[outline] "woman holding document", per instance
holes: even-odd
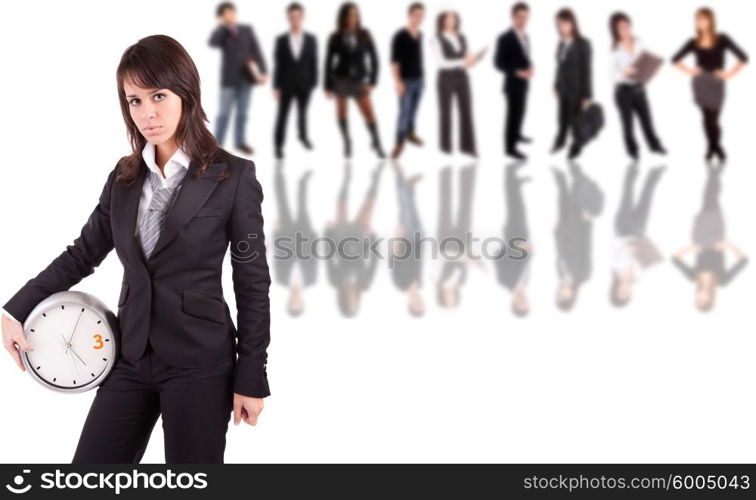
[[[646,95],[644,82],[648,80],[658,66],[659,59],[646,52],[640,40],[634,36],[630,19],[625,13],[617,12],[610,17],[610,29],[613,41],[612,52],[612,78],[615,84],[615,101],[620,114],[625,145],[628,155],[637,161],[639,154],[639,148],[634,136],[634,115],[638,118],[649,149],[653,152],[661,154],[667,153],[655,131],[650,107]]]
[[[475,53],[469,52],[465,36],[460,33],[460,18],[457,12],[451,11],[444,11],[437,17],[437,34],[434,45],[436,60],[439,69],[437,83],[438,89],[440,117],[440,148],[445,153],[451,153],[451,99],[456,95],[460,120],[460,150],[470,156],[477,157],[472,111],[472,100],[467,69],[473,67],[485,53],[485,49]]]

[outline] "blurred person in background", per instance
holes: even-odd
[[[572,140],[568,156],[571,160],[575,158],[581,153],[583,145],[576,134],[573,125],[580,112],[592,103],[592,51],[590,41],[581,34],[576,17],[572,10],[566,8],[560,10],[556,15],[556,26],[560,39],[557,50],[557,68],[554,87],[554,92],[558,100],[558,131],[551,152],[555,153],[561,150],[566,144],[568,131],[572,130]]]
[[[399,115],[398,119],[395,146],[391,154],[392,158],[397,159],[401,154],[406,140],[420,147],[424,143],[415,133],[416,116],[424,86],[424,73],[422,51],[423,37],[420,28],[425,12],[424,5],[415,1],[408,9],[408,21],[407,26],[399,30],[393,37],[391,47],[391,65],[396,91],[399,97]]]
[[[303,31],[304,7],[295,1],[288,6],[286,12],[290,30],[278,36],[275,42],[273,80],[274,96],[279,101],[274,132],[274,146],[276,158],[282,159],[288,115],[293,101],[297,106],[297,126],[299,140],[306,150],[312,149],[307,127],[307,109],[312,91],[317,81],[317,45],[315,36]]]
[[[352,143],[348,125],[347,108],[349,97],[354,99],[363,117],[371,137],[371,147],[379,158],[385,157],[380,138],[377,121],[372,104],[371,94],[377,82],[379,67],[379,60],[372,36],[369,31],[361,26],[360,14],[357,5],[351,1],[341,5],[337,15],[336,30],[329,37],[325,63],[325,84],[326,96],[330,99],[335,98],[338,124],[342,136],[345,158],[352,158]]]
[[[653,123],[651,110],[646,96],[645,85],[637,81],[634,76],[637,70],[635,64],[640,56],[644,51],[644,46],[639,38],[634,36],[630,18],[625,13],[617,12],[610,17],[610,31],[612,38],[612,78],[615,84],[615,101],[620,114],[626,151],[631,158],[638,160],[639,150],[634,134],[634,116],[638,117],[645,138],[649,148],[653,152],[665,155],[666,151],[657,135]]]
[[[494,60],[495,67],[505,74],[504,91],[507,105],[506,118],[504,130],[504,151],[506,155],[521,161],[527,157],[517,149],[518,143],[529,143],[530,139],[523,136],[521,132],[525,114],[527,95],[530,80],[533,75],[533,67],[530,57],[530,41],[526,31],[530,10],[527,4],[520,2],[514,5],[511,10],[512,27],[498,38]]]
[[[721,128],[719,120],[724,100],[725,82],[738,74],[748,61],[748,56],[728,35],[717,31],[715,14],[710,8],[699,8],[695,15],[695,24],[696,36],[685,43],[672,59],[678,69],[692,76],[695,99],[702,112],[703,118],[703,126],[708,143],[705,159],[710,162],[715,156],[723,163],[726,159],[726,154],[721,143]],[[738,61],[731,69],[725,70],[725,54],[728,50],[737,57]],[[691,67],[684,63],[683,59],[692,52],[695,56],[697,66]]]
[[[468,70],[476,65],[485,53],[485,49],[475,53],[469,51],[466,36],[460,32],[461,19],[457,11],[444,11],[437,16],[436,35],[433,45],[438,71],[437,85],[439,109],[440,147],[442,153],[452,154],[452,100],[456,98],[459,122],[459,147],[462,152],[475,158],[478,156],[476,144],[473,114],[473,105]]]
[[[221,49],[222,53],[220,102],[216,123],[215,136],[220,145],[224,144],[226,132],[232,109],[235,113],[234,136],[234,148],[249,156],[255,152],[247,142],[246,137],[247,115],[252,86],[256,84],[264,84],[267,80],[265,59],[252,26],[238,23],[236,9],[232,3],[225,2],[218,5],[216,15],[219,24],[212,33],[209,42],[209,46]]]

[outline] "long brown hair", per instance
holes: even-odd
[[[569,8],[563,8],[556,13],[556,19],[563,21],[569,22],[572,26],[572,35],[575,40],[581,40],[582,36],[578,24],[577,19],[573,11]]]
[[[706,33],[712,38],[712,44],[716,45],[718,41],[718,36],[716,26],[716,17],[713,10],[707,7],[701,7],[696,12],[696,17],[703,17],[708,19],[709,23],[709,33]],[[696,45],[700,47],[703,41],[704,33],[696,26]]]
[[[357,14],[357,20],[355,28],[355,34],[360,41],[365,42],[369,37],[367,30],[362,27],[359,9],[356,3],[349,1],[351,2],[344,2],[340,7],[337,14],[336,25],[336,34],[341,35],[345,34],[348,28],[347,24],[350,11],[354,9]]]
[[[617,48],[621,40],[618,27],[619,23],[624,22],[631,24],[631,21],[628,15],[623,12],[615,12],[610,18],[610,30],[612,38],[612,48],[615,49]]]
[[[455,32],[459,33],[461,25],[461,20],[458,12],[452,10],[442,11],[437,17],[436,27],[437,34],[442,34],[444,30],[445,20],[448,15],[454,16],[455,20]]]
[[[124,51],[117,70],[117,82],[119,101],[128,136],[133,152],[119,161],[117,181],[122,182],[130,182],[135,178],[141,163],[141,153],[147,142],[130,116],[129,104],[125,94],[124,83],[127,79],[142,88],[162,88],[170,90],[182,99],[182,114],[174,137],[177,145],[185,151],[192,161],[198,163],[197,176],[203,175],[220,147],[206,126],[208,119],[201,105],[200,77],[194,62],[181,44],[171,37],[164,35],[153,35],[141,39]]]

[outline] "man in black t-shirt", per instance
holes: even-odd
[[[397,127],[396,144],[391,154],[392,158],[398,158],[402,151],[405,139],[417,145],[422,145],[422,141],[415,135],[415,118],[423,88],[422,34],[419,29],[424,17],[425,9],[421,3],[414,3],[409,6],[408,13],[408,25],[397,32],[393,37],[391,51],[391,66],[399,101],[400,110]]]

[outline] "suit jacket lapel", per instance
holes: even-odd
[[[114,216],[114,244],[123,251],[126,258],[130,257],[135,262],[145,264],[144,255],[136,235],[136,220],[147,168],[146,164],[141,160],[139,170],[133,180],[128,184],[117,182],[114,194],[113,206],[118,208]]]
[[[218,176],[224,171],[226,166],[225,162],[210,164],[206,173],[198,179],[193,176],[199,167],[196,162],[192,161],[173,204],[165,218],[164,224],[152,253],[148,262],[153,260],[156,254],[170,242],[191,219],[204,204],[218,183]]]

